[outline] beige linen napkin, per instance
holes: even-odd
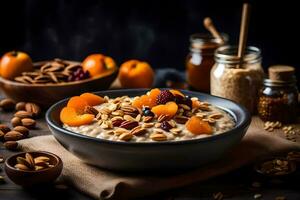
[[[255,117],[248,131],[240,144],[235,147],[219,161],[200,168],[174,175],[156,175],[147,176],[147,174],[141,175],[137,175],[111,172],[85,164],[62,147],[51,135],[47,136],[40,136],[20,141],[21,147],[23,151],[42,150],[52,152],[56,154],[62,158],[64,164],[64,168],[61,177],[66,182],[84,193],[89,195],[94,198],[99,199],[128,199],[152,194],[169,189],[184,186],[198,181],[202,181],[218,175],[223,174],[238,168],[244,165],[252,162],[259,157],[268,156],[293,150],[300,151],[300,143],[292,142],[275,135],[275,133],[267,133],[262,128],[262,122]]]

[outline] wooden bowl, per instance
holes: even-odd
[[[0,77],[0,87],[7,97],[11,98],[16,101],[24,101],[37,103],[39,105],[44,108],[48,108],[49,106],[62,99],[73,96],[78,95],[85,92],[95,91],[108,89],[113,81],[115,80],[118,74],[118,69],[112,71],[108,71],[98,77],[86,79],[85,80],[72,82],[53,84],[55,83],[47,84],[27,84],[14,81],[6,79]],[[36,66],[50,61],[35,62],[34,64]]]
[[[58,178],[58,177],[61,173],[63,166],[62,160],[56,155],[49,152],[41,151],[35,151],[31,152],[27,152],[30,153],[33,157],[42,156],[46,156],[50,158],[49,163],[55,166],[36,171],[28,171],[16,169],[14,166],[17,162],[16,159],[18,156],[25,157],[25,152],[19,153],[12,156],[6,159],[5,164],[5,171],[8,177],[16,184],[23,186],[30,186],[44,183],[48,183],[52,182]]]

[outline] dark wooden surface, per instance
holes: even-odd
[[[275,199],[276,196],[284,196],[289,200],[300,200],[300,170],[291,176],[280,179],[272,179],[259,176],[253,169],[253,166],[247,166],[231,173],[203,182],[182,188],[169,191],[149,197],[141,198],[145,200],[155,199],[160,200],[172,200],[170,199],[180,200],[213,199],[213,193],[222,192],[225,199],[237,200],[238,199],[254,199],[254,194],[262,194],[264,199]],[[30,189],[25,189],[12,183],[5,174],[3,167],[3,162],[0,165],[0,175],[5,177],[6,183],[0,184],[0,200],[23,200],[46,199],[82,200],[86,200],[90,198],[69,187],[66,186],[61,183],[53,184],[45,187]],[[41,135],[50,134],[44,119],[39,119],[38,121],[36,130],[31,131],[30,137]],[[0,123],[8,123],[13,113],[5,113],[1,111],[0,114]],[[0,143],[0,156],[6,157],[15,153],[5,149],[2,143]],[[251,186],[254,181],[260,182],[263,185],[257,189]]]

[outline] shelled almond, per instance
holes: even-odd
[[[17,169],[20,170],[31,171],[35,171],[47,168],[53,167],[54,166],[50,164],[50,158],[49,158],[45,156],[39,156],[34,158],[30,153],[26,153],[25,156],[26,157],[20,157],[20,156],[16,158],[16,162],[18,162],[13,166]]]

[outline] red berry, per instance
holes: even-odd
[[[174,99],[174,95],[168,90],[165,90],[161,91],[157,97],[156,102],[158,105],[161,104],[165,104],[170,101],[173,101]]]

